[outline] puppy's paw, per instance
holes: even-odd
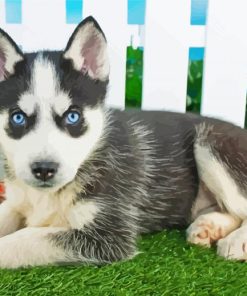
[[[217,244],[217,254],[230,260],[242,260],[247,261],[247,225],[236,230],[223,239],[220,239]]]
[[[206,247],[210,247],[212,243],[223,237],[222,233],[223,231],[221,227],[217,225],[212,221],[202,216],[200,217],[202,218],[198,220],[191,224],[187,230],[187,241],[193,244],[196,244],[201,245]]]
[[[18,250],[15,248],[18,248],[18,242],[13,240],[9,239],[10,235],[8,235],[0,239],[0,268],[14,268],[19,266],[15,266],[16,259],[18,255]]]
[[[195,244],[201,245],[206,247],[210,247],[213,243],[226,236],[232,231],[238,227],[240,223],[240,221],[233,217],[228,214],[215,212],[214,212],[199,216],[189,227],[187,230],[187,239],[190,243]]]

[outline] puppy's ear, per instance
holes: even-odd
[[[0,29],[0,81],[7,79],[9,75],[14,74],[15,68],[16,63],[17,63],[23,60],[24,58],[23,54],[16,44],[7,33]]]
[[[70,38],[66,48],[63,55],[63,58],[70,59],[75,70],[79,71],[84,74],[88,74],[92,79],[101,80],[103,81],[108,79],[109,73],[109,63],[107,53],[107,45],[105,37],[100,27],[96,21],[93,17],[88,17],[80,23],[75,30]]]

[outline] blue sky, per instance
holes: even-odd
[[[128,0],[128,23],[131,24],[144,24],[145,20],[145,6],[146,0]],[[208,2],[208,0],[191,0],[191,24],[194,25],[205,25],[206,21],[206,14]]]
[[[20,0],[5,0],[6,14],[6,22],[9,23],[21,23],[22,19],[22,12],[21,14],[22,7],[22,1]]]
[[[191,0],[191,24],[194,25],[205,25],[206,23],[206,16],[207,12],[208,0]]]

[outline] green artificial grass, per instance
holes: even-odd
[[[26,269],[12,270],[0,270],[0,295],[62,295],[66,296],[79,295],[102,296],[107,295],[111,296],[158,295],[179,295],[184,296],[188,295],[192,296],[209,295],[235,295],[233,296],[247,295],[247,263],[226,261],[216,255],[215,249],[206,249],[196,246],[191,246],[185,242],[185,236],[184,232],[174,231],[164,231],[154,235],[147,235],[141,238],[138,243],[141,253],[131,260],[101,267],[89,266],[74,266],[42,267]]]

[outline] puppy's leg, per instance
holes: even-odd
[[[57,227],[27,227],[7,236],[0,238],[0,268],[15,268],[28,266],[32,266],[61,263],[69,263],[78,262],[102,264],[132,257],[135,253],[135,244],[133,238],[126,233],[118,236],[105,231],[100,228],[91,227],[83,230],[68,229]]]
[[[213,243],[226,236],[231,232],[240,226],[241,220],[226,213],[215,212],[211,212],[200,216],[193,222],[187,230],[187,239],[190,243],[202,245],[208,247]]]
[[[22,219],[21,215],[16,212],[8,203],[9,202],[5,201],[4,202],[0,204],[0,237],[4,236],[13,232],[14,232],[20,228],[22,223]]]
[[[187,232],[189,241],[198,244],[202,244],[207,246],[225,236],[232,237],[227,235],[238,228],[243,220],[247,219],[247,164],[246,160],[247,150],[247,132],[230,124],[213,122],[212,125],[201,124],[197,130],[197,137],[195,141],[194,150],[200,181],[205,187],[214,197],[217,202],[218,206],[217,212],[213,212],[198,217],[189,228]],[[236,234],[242,232],[235,231]]]
[[[205,124],[201,124],[197,130],[197,137],[194,146],[194,150],[199,176],[200,179],[214,196],[222,212],[227,212],[232,216],[239,218],[243,220],[247,219],[247,146],[247,132],[230,124],[224,123],[215,123],[209,126]]]
[[[213,243],[229,234],[232,231],[241,225],[241,220],[236,217],[234,217],[227,213],[221,213],[220,208],[217,203],[214,196],[208,189],[202,181],[199,187],[198,195],[192,209],[192,223],[187,230],[187,239],[190,243],[202,245],[208,247]]]
[[[58,248],[49,241],[48,235],[55,232],[64,231],[64,229],[60,228],[50,228],[46,227],[42,228],[30,228],[28,227],[15,232],[4,237],[0,238],[0,268],[15,268],[25,266],[30,266],[46,264],[61,261],[66,261],[66,254],[63,250]],[[68,256],[72,254],[68,254]]]
[[[225,257],[226,259],[241,260],[247,261],[247,225],[246,220],[241,227],[231,233],[223,239],[220,239],[217,244],[217,251],[218,255]]]

